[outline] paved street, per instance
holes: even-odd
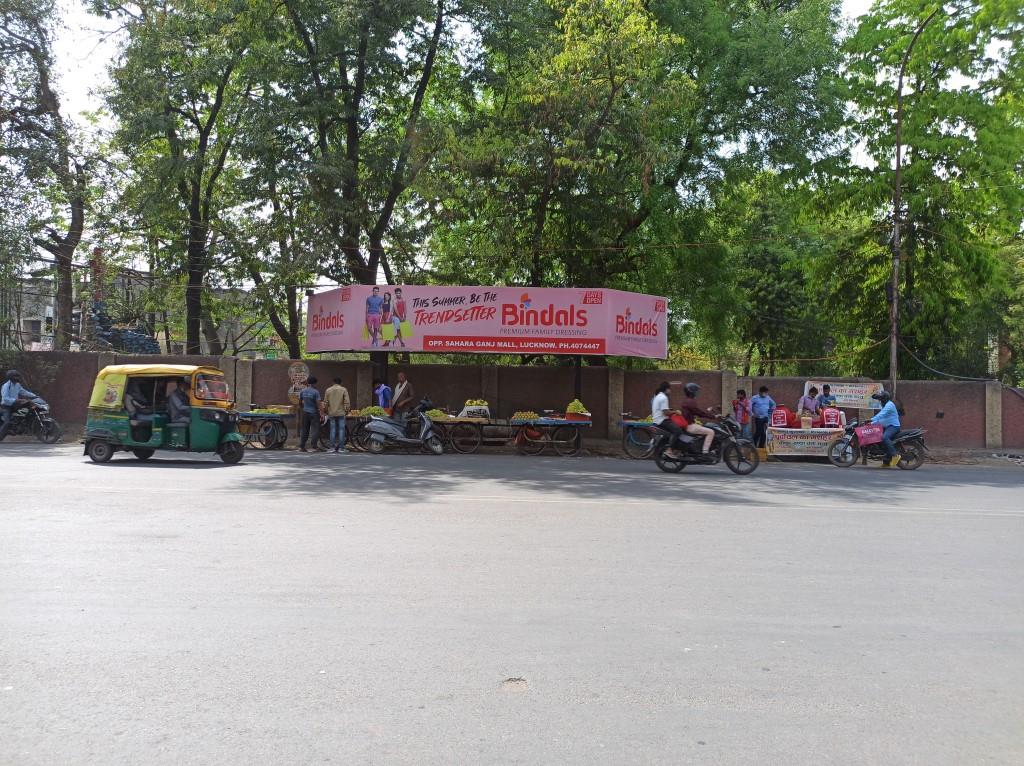
[[[161,459],[144,465],[126,457],[98,467],[81,458],[81,446],[4,443],[0,450],[5,486],[0,522],[0,765],[377,764],[1018,764],[1024,762],[1024,469],[927,465],[916,473],[799,464],[767,465],[746,479],[715,466],[664,476],[650,463],[605,458],[443,457],[250,453],[240,466]]]

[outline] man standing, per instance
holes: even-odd
[[[376,286],[372,288],[372,295],[366,298],[365,315],[366,326],[371,338],[371,347],[378,347],[382,321],[384,299],[380,295],[380,289]]]
[[[344,448],[346,437],[346,421],[345,417],[350,408],[350,399],[348,391],[342,384],[341,378],[335,377],[332,385],[326,390],[323,398],[324,406],[328,420],[330,443],[334,453],[338,453]]]
[[[830,384],[823,384],[822,389],[822,393],[817,397],[821,409],[829,407],[833,408],[837,407],[837,398],[831,393]]]
[[[35,394],[22,387],[20,373],[13,369],[7,371],[6,376],[7,380],[0,389],[0,440],[6,437],[13,413],[14,408],[22,401],[37,398]]]
[[[399,372],[397,376],[397,384],[395,388],[393,397],[395,414],[405,413],[412,409],[414,405],[414,391],[412,385],[408,380],[404,372]]]
[[[757,447],[762,448],[766,446],[767,430],[772,411],[776,409],[776,403],[769,395],[769,390],[767,386],[760,386],[758,395],[751,397],[751,410],[754,421],[754,442]]]
[[[750,439],[752,434],[751,413],[751,402],[747,397],[745,389],[739,389],[737,392],[737,398],[732,401],[733,413],[737,422],[741,427],[741,438]]]
[[[306,452],[307,439],[311,438],[313,449],[317,451],[324,451],[319,446],[321,396],[315,385],[318,380],[314,377],[309,377],[306,382],[306,386],[299,393],[301,411],[300,452]]]

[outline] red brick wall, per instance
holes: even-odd
[[[900,420],[905,427],[922,427],[927,429],[926,442],[931,445],[976,448],[985,446],[985,384],[972,382],[932,381],[905,381],[898,384],[897,397],[907,413]],[[944,413],[942,418],[936,417],[939,412]]]
[[[1004,388],[1002,392],[1002,419],[1003,447],[1010,449],[1024,449],[1024,389],[1016,389],[1017,393],[1013,390]]]
[[[699,372],[672,370],[662,370],[650,372],[625,372],[624,380],[623,411],[631,412],[634,416],[643,417],[650,415],[651,400],[658,385],[662,382],[667,381],[673,384],[669,394],[670,404],[677,407],[683,398],[681,386],[688,382],[694,382],[702,387],[697,400],[698,405],[705,409],[721,406],[721,374],[717,372]]]
[[[25,387],[45,399],[49,404],[54,417],[63,424],[80,424],[86,421],[88,403],[98,369],[97,355],[93,353],[59,352],[24,352],[18,356],[15,363],[22,374]]]

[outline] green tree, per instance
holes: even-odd
[[[125,47],[113,72],[114,87],[108,102],[118,119],[117,144],[132,159],[133,175],[127,193],[146,225],[153,225],[160,235],[169,228],[178,228],[172,244],[185,273],[186,353],[199,353],[202,327],[203,295],[212,261],[210,242],[222,209],[225,171],[255,84],[253,74],[246,65],[248,54],[263,42],[263,30],[272,14],[269,4],[244,0],[210,3],[187,0],[172,3],[146,2],[130,7],[102,2],[95,3],[97,12],[120,15],[128,33]]]
[[[872,243],[864,242],[858,273],[840,288],[847,302],[872,308],[857,314],[874,335],[887,335],[886,278],[890,266],[884,252],[891,232],[897,74],[917,27],[936,9],[935,18],[923,28],[907,62],[904,95],[901,223],[901,341],[932,366],[961,374],[982,375],[987,372],[989,343],[999,330],[999,304],[1006,289],[996,251],[1019,230],[1024,193],[1019,164],[1024,152],[1024,127],[1015,104],[1023,82],[1019,4],[1010,2],[976,3],[958,0],[928,7],[906,0],[879,0],[847,43],[848,97],[856,108],[848,130],[874,168],[845,171],[845,197],[858,209],[872,215],[878,223]],[[907,356],[899,365],[903,375],[930,375]],[[881,377],[888,365],[880,351],[869,372]]]
[[[73,257],[83,235],[89,198],[87,159],[73,128],[62,113],[60,98],[54,80],[53,38],[57,15],[55,3],[45,0],[0,0],[0,115],[0,162],[12,164],[37,189],[49,212],[33,221],[31,229],[33,243],[53,255],[56,279],[56,311],[53,342],[56,349],[68,350],[73,335]],[[5,194],[4,204],[19,204],[17,194]]]

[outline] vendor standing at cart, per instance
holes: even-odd
[[[757,395],[751,397],[751,409],[754,421],[754,434],[755,446],[764,448],[766,444],[768,426],[772,413],[776,408],[776,402],[769,396],[769,390],[767,386],[761,386]]]
[[[397,381],[393,395],[393,407],[396,415],[406,413],[412,410],[414,403],[415,392],[411,383],[404,372],[399,372],[397,376]]]

